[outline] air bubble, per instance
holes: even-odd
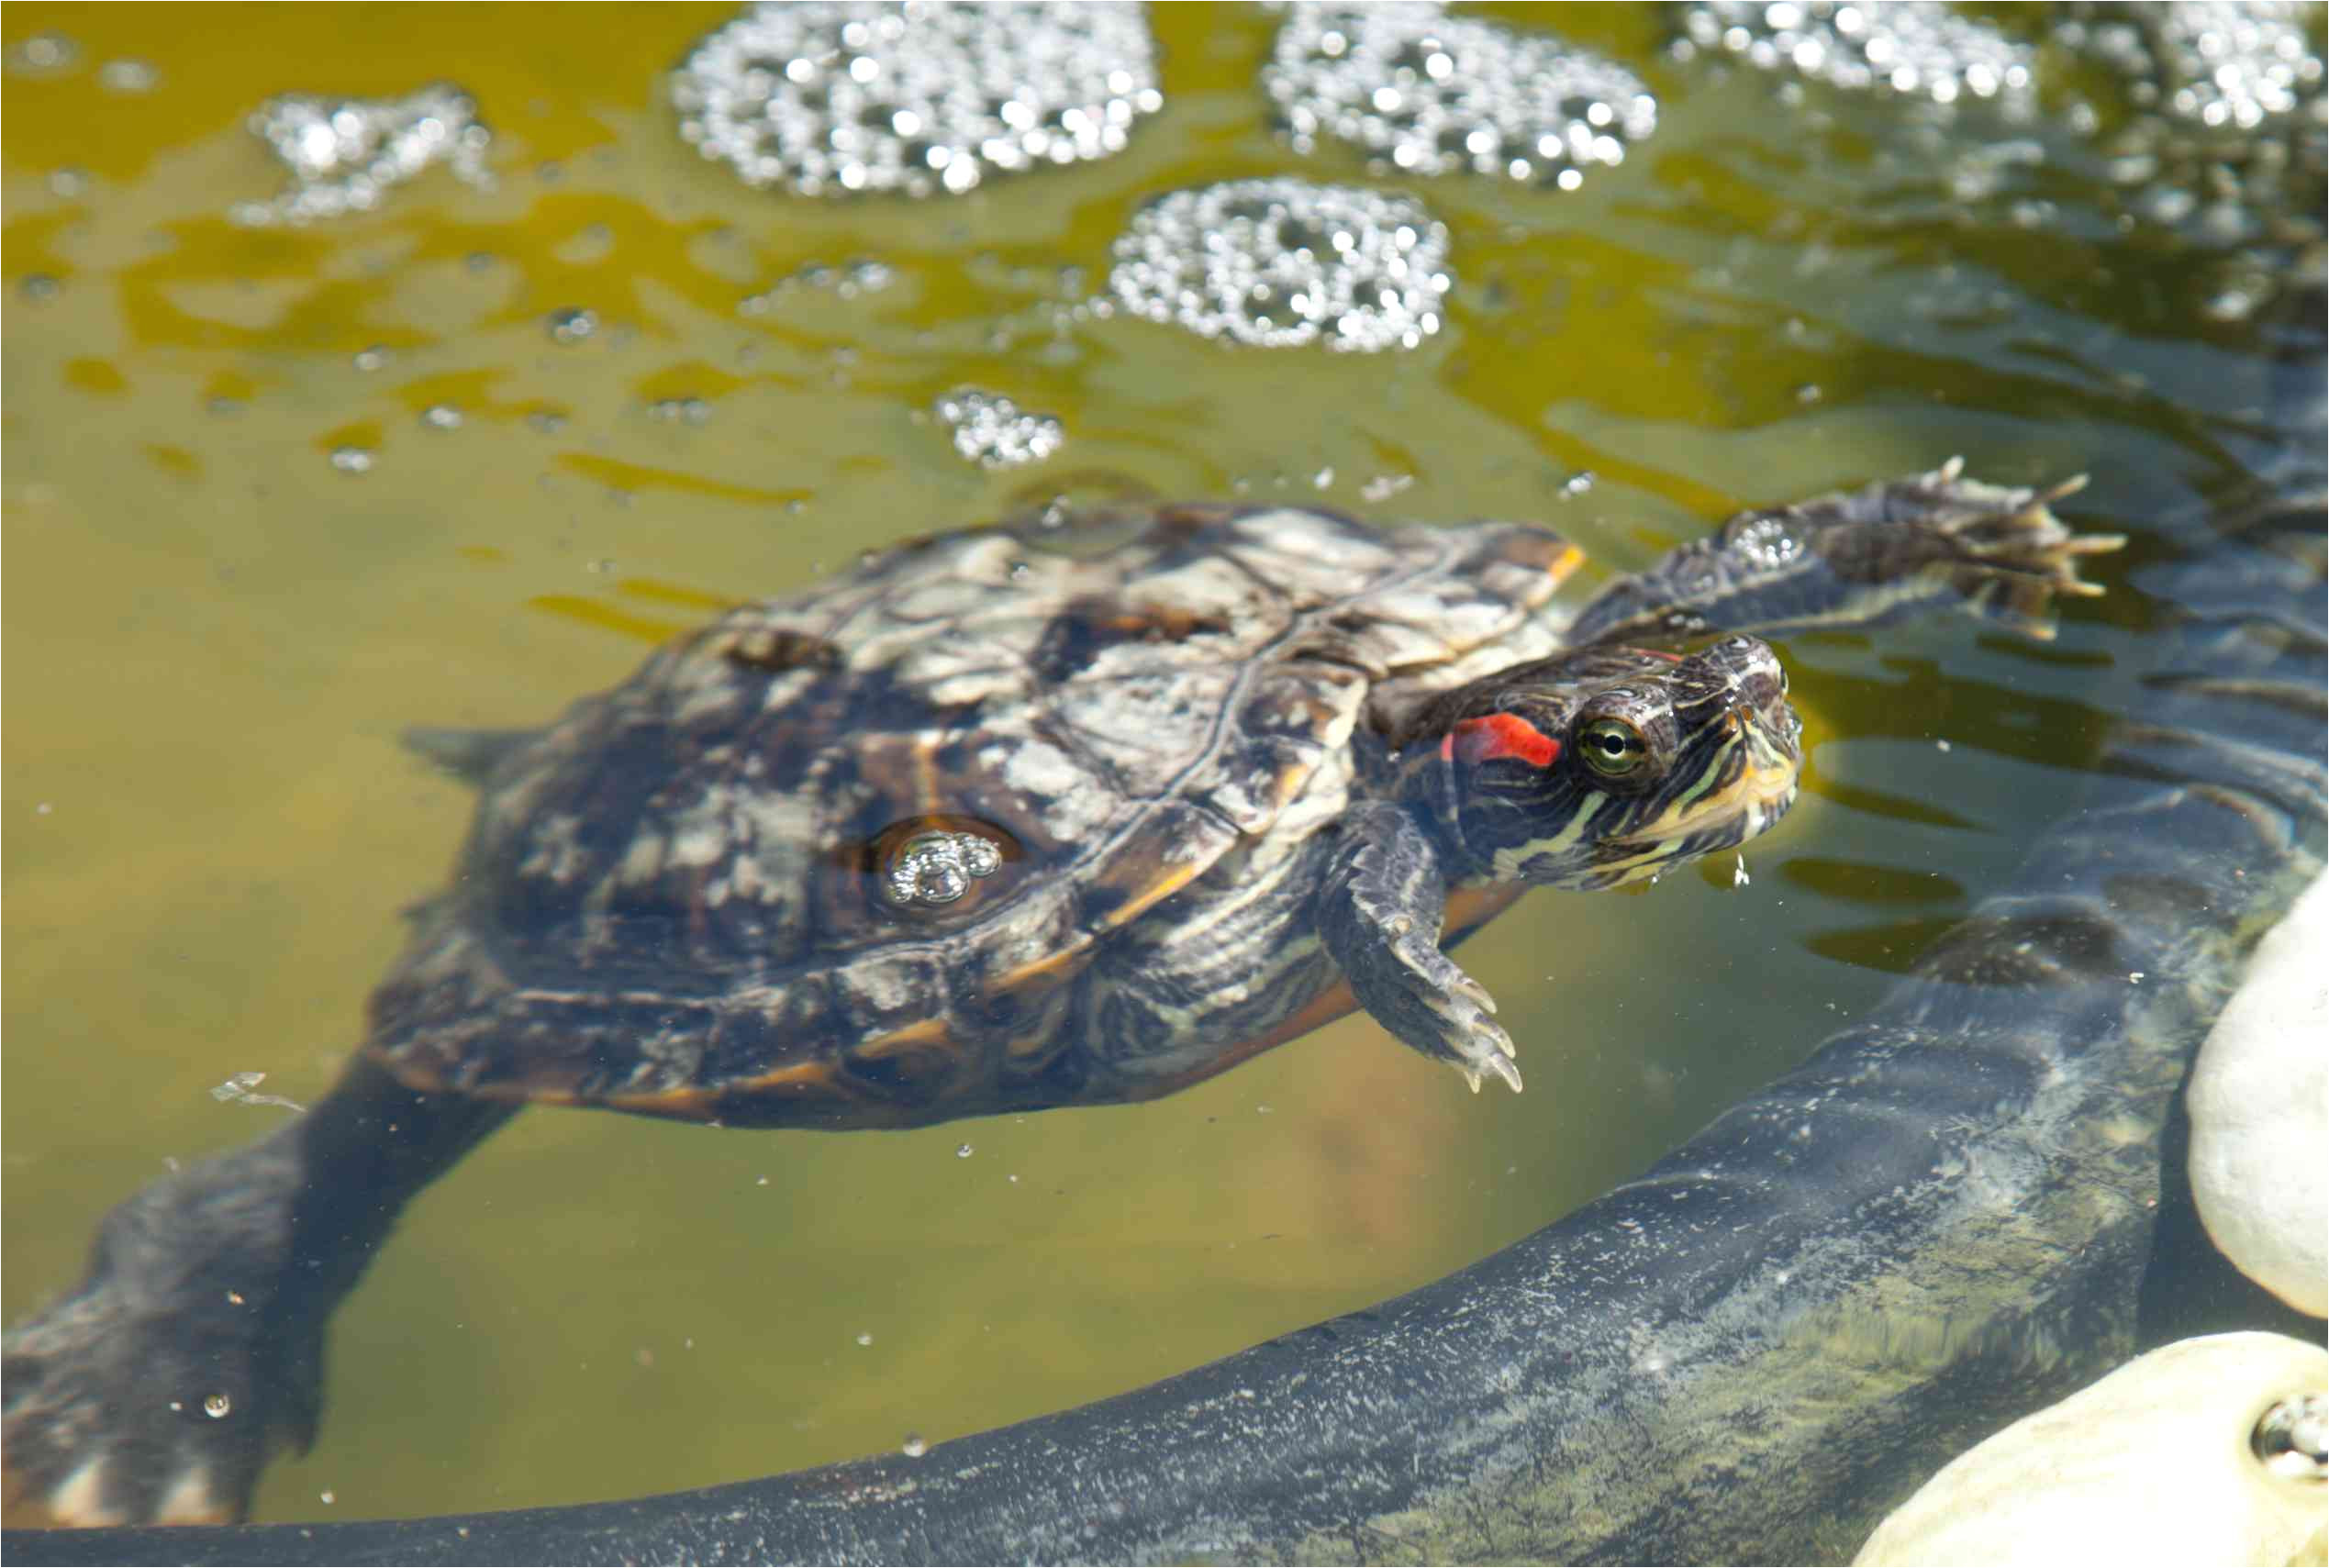
[[[546,319],[546,328],[552,341],[563,344],[579,343],[591,336],[597,330],[598,319],[595,312],[582,308],[567,308],[552,312]]]
[[[949,393],[936,400],[931,410],[952,433],[953,444],[959,456],[990,469],[1019,466],[1041,461],[1054,453],[1064,442],[1064,425],[1052,415],[1023,411],[1008,397],[968,386]]]
[[[244,226],[300,225],[375,208],[386,193],[441,161],[462,182],[483,188],[493,183],[484,162],[492,134],[476,117],[472,98],[457,87],[440,83],[399,99],[368,101],[289,95],[271,99],[249,117],[248,128],[272,148],[291,174],[292,187],[270,201],[237,204],[228,216]]]
[[[908,908],[939,908],[959,902],[977,882],[994,874],[1003,866],[1003,852],[994,841],[977,833],[933,827],[907,836],[883,857],[879,875],[883,892],[892,904]]]
[[[1384,168],[1430,176],[1465,171],[1571,191],[1582,183],[1582,167],[1615,164],[1656,128],[1657,103],[1642,81],[1619,66],[1545,39],[1514,31],[1491,21],[1449,15],[1441,6],[1400,0],[1384,5],[1295,6],[1282,26],[1262,81],[1276,107],[1278,128],[1298,152],[1311,152],[1321,134],[1357,147]]]
[[[159,84],[160,73],[151,64],[139,60],[125,58],[110,61],[100,68],[98,77],[100,84],[108,91],[124,95],[139,95],[152,91]]]
[[[1445,296],[1454,284],[1447,268],[1446,228],[1407,197],[1281,178],[1235,182],[1170,193],[1143,207],[1115,243],[1109,287],[1120,304],[1138,316],[1209,338],[1223,337],[1259,347],[1287,347],[1322,340],[1331,350],[1368,351],[1414,348],[1441,328]]]
[[[1764,0],[1708,0],[1679,8],[1682,56],[1699,50],[1732,54],[1764,71],[1784,70],[1847,89],[1883,90],[1946,106],[1966,98],[1992,99],[2018,112],[2031,107],[2034,91],[2032,51],[1980,22],[1920,0],[1804,0],[1800,4],[1768,4]]]
[[[969,191],[988,175],[1102,158],[1123,150],[1131,121],[1162,106],[1153,42],[1140,6],[1032,3],[861,3],[857,0],[802,0],[797,4],[761,5],[702,39],[673,77],[672,97],[681,115],[680,134],[707,158],[729,163],[746,183],[811,195],[891,192],[920,196]]]

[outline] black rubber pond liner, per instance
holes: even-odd
[[[2136,702],[2102,752],[2088,798],[1877,1007],[1637,1179],[1502,1251],[1426,1288],[1120,1397],[941,1445],[920,1458],[885,1457],[636,1501],[374,1523],[7,1533],[12,1562],[1813,1562],[1848,1559],[1876,1519],[1950,1454],[2130,1354],[2162,1185],[2159,1133],[2190,1059],[2257,935],[2322,866],[2325,782],[2321,376],[2318,319],[2301,357],[2279,367],[2295,425],[2245,497],[2165,531],[2176,560],[2137,572],[2135,586],[2172,608]]]

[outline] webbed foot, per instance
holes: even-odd
[[[1349,813],[1321,892],[1316,922],[1321,940],[1341,968],[1355,999],[1394,1035],[1424,1055],[1454,1064],[1477,1092],[1488,1074],[1499,1078],[1517,1092],[1522,1087],[1511,1038],[1491,1017],[1496,1006],[1488,992],[1441,951],[1438,943],[1445,906],[1445,881],[1432,843],[1410,817],[1387,801],[1356,802]]]
[[[315,1429],[319,1399],[320,1328],[283,1310],[291,1195],[274,1180],[281,1163],[266,1143],[156,1183],[113,1211],[99,1229],[87,1278],[70,1295],[7,1333],[0,1361],[0,1460],[9,1521],[73,1526],[233,1522],[244,1517],[266,1458],[286,1441],[304,1446]]]
[[[1518,1094],[1523,1088],[1514,1040],[1491,1017],[1497,1006],[1488,991],[1438,949],[1435,930],[1430,937],[1410,927],[1394,937],[1388,951],[1396,965],[1376,969],[1364,986],[1354,977],[1354,991],[1374,1015],[1404,1041],[1427,1054],[1451,1062],[1477,1094],[1486,1076],[1499,1077]],[[1388,923],[1395,931],[1400,924],[1396,917]]]
[[[1946,541],[1955,548],[1938,560],[1967,610],[2045,640],[2056,635],[2050,614],[2055,596],[2099,597],[2106,589],[2078,575],[2079,557],[2117,551],[2127,542],[2124,534],[2077,534],[2053,515],[2050,504],[2084,489],[2088,477],[2082,473],[2043,489],[1996,486],[1962,477],[1963,458],[1954,458],[1932,473],[1879,486],[1888,520]],[[1921,552],[1911,545],[1905,554]]]

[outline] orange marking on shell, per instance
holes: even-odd
[[[1071,945],[1025,963],[1002,974],[994,981],[993,989],[1010,992],[1031,986],[1046,987],[1059,984],[1068,978],[1066,971],[1085,957],[1087,950],[1085,945]]]
[[[690,1086],[658,1091],[625,1092],[606,1095],[599,1103],[617,1110],[680,1119],[710,1120],[718,1115],[718,1094],[704,1088]]]
[[[1497,759],[1516,759],[1539,768],[1548,767],[1560,756],[1561,743],[1515,714],[1497,714],[1463,720],[1454,726],[1443,751],[1473,765]]]
[[[1177,892],[1211,862],[1191,862],[1160,873],[1150,886],[1136,896],[1129,899],[1099,922],[1098,929],[1102,931],[1119,929],[1147,910],[1159,901]]]
[[[821,1058],[787,1064],[758,1076],[714,1087],[688,1085],[660,1091],[628,1092],[607,1095],[599,1102],[616,1110],[673,1118],[706,1121],[719,1118],[723,1103],[737,1098],[750,1099],[790,1090],[806,1095],[815,1091],[836,1092],[834,1063]]]

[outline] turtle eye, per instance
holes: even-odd
[[[1623,719],[1605,717],[1590,721],[1577,728],[1574,742],[1588,766],[1595,773],[1608,778],[1623,778],[1638,771],[1647,759],[1648,748],[1640,729]]]

